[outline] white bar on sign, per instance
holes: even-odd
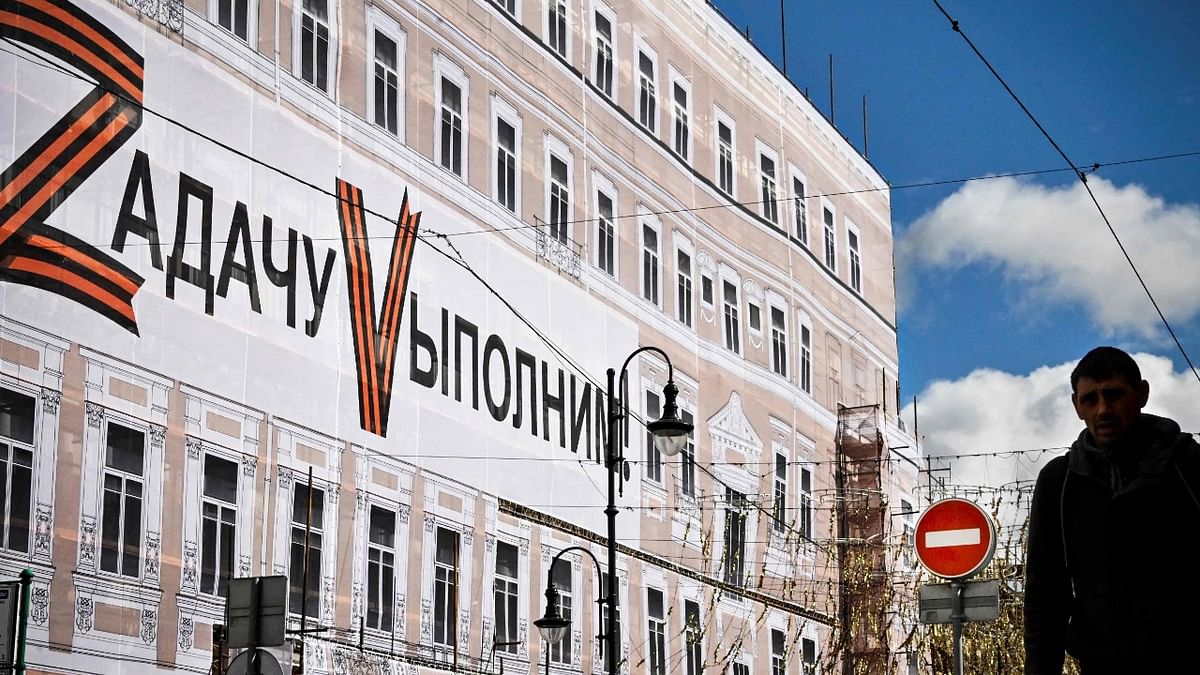
[[[976,545],[980,543],[981,532],[979,528],[962,529],[926,532],[925,548],[935,548],[957,546]]]

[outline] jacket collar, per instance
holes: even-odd
[[[1180,427],[1173,420],[1143,413],[1128,445],[1120,451],[1103,450],[1094,445],[1090,434],[1085,428],[1073,444],[1068,456],[1068,466],[1071,471],[1101,483],[1112,486],[1113,492],[1124,491],[1143,485],[1158,483],[1169,466],[1176,447],[1191,437],[1181,433]],[[1120,480],[1121,466],[1137,465],[1136,475]],[[1134,453],[1137,457],[1123,458],[1119,453]]]

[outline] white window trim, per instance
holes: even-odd
[[[521,628],[530,624],[528,620],[530,583],[530,543],[527,531],[522,531],[498,521],[495,536],[495,544],[486,552],[484,572],[487,578],[486,587],[486,600],[483,604],[483,616],[490,620],[490,635],[484,635],[485,643],[495,635],[496,621],[494,595],[498,544],[502,542],[516,548],[518,570],[515,579],[517,586],[517,624],[516,629],[517,653],[518,657],[527,657],[527,628]],[[502,652],[508,655],[512,652]]]
[[[634,39],[635,45],[633,62],[634,112],[634,118],[636,125],[658,138],[661,128],[662,109],[661,100],[661,87],[658,79],[660,74],[657,51],[650,47],[643,37],[639,35]],[[651,80],[653,84],[653,92],[654,114],[652,118],[653,129],[642,124],[640,107],[641,85],[640,55],[643,53],[648,57],[652,66]]]
[[[338,0],[328,0],[329,14],[328,19],[329,35],[329,60],[326,66],[327,81],[329,85],[329,91],[322,91],[314,84],[309,83],[302,78],[302,54],[301,43],[303,12],[302,0],[299,0],[294,7],[292,35],[292,56],[293,76],[297,81],[331,99],[338,102],[339,87],[337,78],[340,52],[339,33],[340,28],[339,15],[341,4]]]
[[[845,233],[847,261],[847,282],[853,292],[860,296],[864,294],[865,267],[863,253],[862,237],[860,228],[847,216],[843,218],[845,225]],[[859,283],[856,289],[853,278],[854,270],[854,258],[857,254]],[[858,246],[851,246],[851,234],[857,239]]]
[[[812,208],[807,208],[810,198],[811,188],[807,176],[794,165],[789,163],[789,181],[787,193],[790,197],[788,212],[790,218],[788,222],[788,235],[793,241],[797,241],[806,248],[811,248],[812,228]],[[799,180],[804,186],[805,190],[806,236],[805,240],[800,240],[796,235],[795,225],[796,221],[796,212],[794,184],[795,180]]]
[[[572,48],[573,28],[571,7],[573,3],[567,0],[560,0],[565,12],[564,22],[565,28],[565,36],[564,53],[560,54],[550,43],[549,14],[550,5],[557,0],[542,0],[542,27],[545,45],[553,52],[569,63],[573,63],[572,54]],[[614,80],[616,76],[614,68]]]
[[[522,15],[522,0],[513,0],[514,7],[512,13],[509,13],[507,9],[504,6],[506,0],[479,0],[479,1],[492,6],[511,18],[518,20]]]
[[[645,251],[644,226],[648,226],[657,233],[657,270],[656,281],[658,302],[653,304],[660,309],[663,307],[662,283],[664,266],[663,261],[664,240],[662,235],[663,229],[660,221],[644,204],[638,204],[638,270],[640,299],[644,302],[650,302],[646,297],[646,283],[643,258]]]
[[[257,49],[258,31],[258,0],[247,0],[247,36],[245,44],[252,49]],[[207,17],[210,23],[242,42],[240,37],[220,26],[219,21],[219,0],[208,0],[207,9]]]
[[[714,105],[713,113],[714,120],[712,129],[714,154],[714,184],[719,192],[726,194],[721,190],[720,181],[720,165],[721,159],[720,154],[719,127],[722,123],[730,129],[731,155],[731,174],[732,182],[728,196],[733,199],[737,198],[738,176],[738,162],[737,129],[733,118],[719,106]]]
[[[595,240],[594,251],[591,257],[594,265],[604,276],[609,277],[607,272],[600,267],[600,252],[598,228],[599,224],[599,193],[603,193],[611,199],[613,211],[613,245],[612,249],[613,267],[611,279],[616,280],[620,278],[620,232],[617,218],[620,214],[618,196],[618,192],[614,183],[606,176],[598,170],[592,169],[592,193],[595,198],[594,205],[594,224],[587,238]]]
[[[796,347],[795,356],[797,378],[796,383],[800,391],[811,397],[813,393],[813,381],[815,370],[815,364],[813,356],[815,337],[811,318],[804,310],[798,310],[796,316],[795,343]],[[807,328],[809,332],[808,360],[809,366],[809,387],[805,389],[801,370],[805,348],[802,341],[802,328]]]
[[[360,485],[357,496],[355,520],[354,583],[360,584],[364,594],[368,588],[367,576],[369,563],[366,553],[370,545],[369,534],[371,505],[379,506],[393,512],[396,518],[395,567],[393,614],[393,627],[396,635],[404,635],[406,623],[405,616],[407,585],[405,570],[408,564],[413,472],[387,459],[382,459],[371,450],[356,444],[351,446],[353,456],[357,458],[359,475]],[[377,645],[383,646],[383,641],[390,639],[391,633],[366,627],[367,640],[375,640]],[[374,479],[376,472],[389,474],[397,480],[395,489],[376,483]],[[352,625],[358,626],[360,617],[365,618],[366,602],[357,607],[352,603],[351,613]]]
[[[759,216],[776,226],[780,226],[781,215],[787,211],[780,203],[780,196],[785,193],[782,189],[780,177],[782,173],[778,151],[774,148],[756,137],[755,141],[756,153],[756,174],[758,178],[756,188],[756,198],[760,200]],[[775,216],[773,220],[767,215],[768,203],[763,199],[761,187],[764,175],[762,168],[762,160],[763,156],[772,161],[774,167],[773,184],[773,193]]]
[[[726,304],[724,293],[724,286],[726,282],[731,283],[735,289],[738,319],[738,332],[743,334],[748,323],[747,313],[742,310],[743,298],[743,292],[740,281],[740,276],[735,270],[724,263],[719,263],[717,278],[715,279],[714,300],[718,308],[718,315],[721,327],[722,348],[739,355],[745,354],[745,335],[738,335],[738,350],[731,350],[726,346],[729,341],[728,337],[725,333],[724,309]],[[716,295],[721,295],[721,301],[716,301]]]
[[[675,307],[675,318],[681,325],[685,325],[689,330],[694,330],[697,306],[697,296],[700,290],[697,281],[697,261],[691,241],[676,228],[672,233],[675,254],[673,262],[673,268],[675,272],[672,288],[675,291],[673,295]],[[680,273],[678,266],[679,252],[687,254],[691,262],[691,269],[687,271],[691,282],[691,325],[684,324],[679,318],[678,295],[678,284]]]
[[[466,487],[455,482],[445,481],[429,476],[426,480],[424,499],[424,527],[421,533],[421,621],[433,626],[434,617],[436,534],[439,527],[456,533],[458,537],[458,566],[457,589],[459,598],[471,598],[473,591],[472,586],[474,557],[472,553],[475,522],[476,500],[475,493]],[[461,635],[467,631],[471,622],[470,607],[465,603],[459,603],[459,617],[454,617],[456,636],[456,648],[460,654],[467,654],[470,647],[469,641],[461,639]],[[432,646],[436,653],[449,654],[449,646],[434,642],[431,629],[429,636],[420,640],[422,644]],[[461,510],[455,510],[443,505],[440,497],[444,494],[457,498],[457,502],[462,504]]]
[[[837,229],[838,212],[833,203],[823,197],[820,200],[821,209],[820,213],[821,241],[821,247],[819,253],[819,258],[822,265],[836,275],[838,271]],[[826,265],[827,260],[825,250],[827,233],[824,217],[826,208],[832,215],[833,227],[832,239],[834,246],[832,265]]]
[[[790,310],[785,298],[776,292],[768,290],[766,294],[766,301],[767,313],[764,321],[767,340],[770,346],[768,357],[769,361],[769,368],[772,373],[790,381],[790,374],[793,368],[793,356],[791,344]],[[781,374],[774,371],[775,343],[771,335],[773,318],[770,313],[776,309],[782,312],[784,322],[783,327],[785,365],[785,372]]]
[[[673,655],[671,650],[670,601],[666,585],[662,579],[644,582],[645,589],[643,594],[646,622],[646,673],[653,673],[652,666],[650,662],[650,644],[651,636],[650,632],[651,620],[649,605],[649,594],[652,589],[661,594],[663,615],[661,619],[663,627],[663,651],[664,675],[672,672]]]
[[[620,76],[619,61],[618,56],[620,52],[618,42],[619,32],[614,10],[606,4],[597,0],[593,0],[590,5],[591,13],[589,17],[591,42],[587,45],[589,76],[597,86],[597,90],[603,93],[595,79],[597,62],[595,44],[597,33],[595,23],[595,16],[598,12],[609,20],[612,31],[611,37],[612,63],[611,94],[603,94],[613,101],[617,101],[619,96]]]
[[[691,84],[683,74],[678,71],[674,66],[669,64],[668,69],[670,86],[669,97],[671,108],[671,143],[670,147],[674,152],[677,143],[675,127],[675,103],[674,90],[676,86],[682,86],[687,96],[685,111],[687,119],[687,141],[685,149],[686,155],[680,159],[690,165],[694,159],[695,134],[694,123],[695,119]]]
[[[463,68],[440,52],[435,52],[433,59],[434,81],[433,129],[434,143],[433,161],[437,168],[459,181],[467,182],[469,170],[470,129],[469,80]],[[461,102],[462,133],[461,158],[462,174],[458,175],[441,165],[441,144],[442,78],[448,79],[459,87],[462,93]]]
[[[761,348],[763,337],[767,334],[766,323],[768,318],[764,310],[766,306],[764,302],[765,294],[760,285],[752,279],[746,279],[742,285],[743,296],[746,307],[745,323],[747,332],[750,336],[756,348]],[[751,305],[757,308],[759,319],[759,326],[755,329],[750,321],[750,309]]]
[[[502,119],[514,128],[515,181],[514,190],[514,211],[510,212],[516,218],[522,213],[522,192],[521,188],[522,166],[522,118],[517,109],[495,93],[490,97],[491,105],[490,125],[492,142],[491,149],[491,168],[489,172],[493,201],[508,212],[507,207],[501,204],[496,171],[499,149],[498,120]],[[440,157],[440,151],[436,156]]]
[[[574,185],[574,157],[569,147],[561,140],[547,131],[543,135],[544,151],[543,155],[545,184],[543,206],[544,221],[547,231],[550,225],[551,181],[551,160],[552,156],[564,162],[567,167],[567,182],[566,186],[568,199],[567,221],[563,224],[567,228],[569,244],[581,240],[576,237],[574,213],[577,203]]]
[[[367,4],[366,9],[367,43],[366,62],[366,82],[367,102],[366,117],[370,124],[391,133],[374,119],[375,109],[374,65],[375,53],[375,31],[383,33],[395,41],[397,46],[397,127],[395,136],[403,143],[407,137],[405,132],[406,90],[406,50],[407,34],[397,20],[375,5]]]

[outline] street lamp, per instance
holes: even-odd
[[[621,424],[626,417],[625,385],[628,366],[634,357],[644,351],[655,351],[667,362],[668,374],[667,382],[663,389],[664,399],[663,413],[660,419],[647,422],[646,426],[654,438],[655,447],[665,456],[677,455],[685,446],[694,425],[679,418],[676,400],[679,391],[673,380],[673,369],[668,355],[658,347],[644,346],[637,349],[627,357],[621,369],[618,383],[616,370],[610,368],[607,372],[607,417],[608,427],[605,460],[608,471],[608,502],[606,510],[608,535],[607,546],[608,569],[610,574],[607,592],[597,603],[608,608],[607,627],[596,637],[605,641],[609,675],[616,675],[618,668],[617,648],[619,643],[617,622],[618,588],[616,581],[616,492],[617,482],[624,460],[620,440]],[[603,579],[602,570],[597,559],[585,548],[574,546],[559,552],[551,561],[547,574],[546,606],[545,615],[534,622],[547,646],[562,640],[570,629],[570,617],[559,616],[559,593],[553,583],[553,566],[563,554],[572,550],[580,550],[588,554],[597,568],[597,579]]]

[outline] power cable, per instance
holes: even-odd
[[[1080,170],[995,68],[963,31],[958,21],[950,16],[939,0],[932,0],[936,7],[950,23],[952,29],[961,36],[970,48],[987,68],[1065,162],[1073,170],[1084,187],[1133,273],[1150,301],[1171,338],[1199,383],[1200,375],[1149,288],[1096,196],[1088,183],[1086,172]]]

